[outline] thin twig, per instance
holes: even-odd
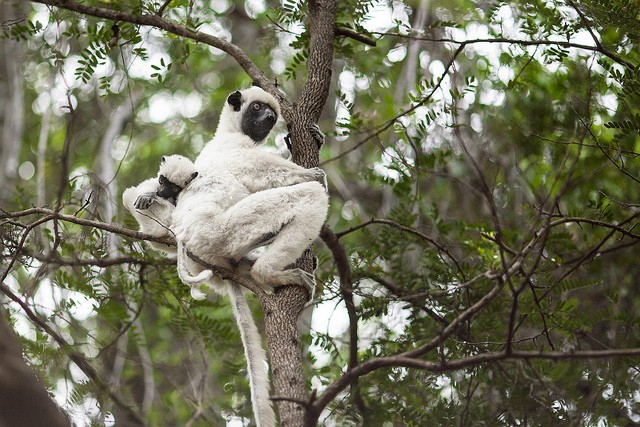
[[[381,125],[378,128],[375,132],[366,137],[355,145],[355,146],[332,158],[322,162],[321,166],[333,161],[337,160],[346,155],[369,140],[378,136],[393,126],[399,119],[412,113],[429,101],[441,86],[458,56],[464,51],[464,45],[460,45],[446,65],[444,70],[440,77],[430,92],[417,101],[409,108],[405,110]]]
[[[349,28],[336,26],[335,31],[336,36],[347,37],[368,45],[372,47],[376,47],[376,41],[354,30]]]
[[[410,108],[389,120],[378,128],[378,130],[359,141],[352,147],[332,158],[322,162],[321,166],[333,161],[340,159],[390,128],[401,118],[409,114],[429,100],[440,86],[444,78],[448,73],[453,62],[464,49],[469,45],[483,43],[502,43],[526,46],[532,46],[549,45],[580,49],[599,52],[630,69],[635,69],[634,65],[630,62],[607,50],[601,45],[596,47],[587,45],[569,42],[545,40],[521,40],[505,38],[489,38],[465,40],[461,41],[447,38],[435,38],[421,37],[392,33],[371,33],[382,36],[389,36],[438,43],[450,43],[458,45],[453,57],[447,64],[444,71],[433,90],[427,95]]]
[[[578,43],[562,41],[546,40],[526,40],[512,39],[503,37],[471,39],[467,40],[457,40],[449,38],[434,38],[424,37],[394,33],[385,33],[373,32],[374,35],[386,36],[437,43],[450,43],[458,45],[468,45],[484,43],[501,43],[528,46],[544,46],[546,45],[580,49],[585,50],[599,52],[620,64],[631,69],[635,68],[633,64],[608,50],[595,38],[596,46],[592,46]]]
[[[172,0],[165,0],[165,1],[161,6],[156,13],[156,15],[161,17],[163,15],[164,11],[169,4],[170,4]]]
[[[584,14],[580,9],[573,1],[569,0],[567,4],[571,5],[578,14],[583,24],[591,36],[595,43],[598,49],[597,50],[602,53],[609,57],[615,61],[629,68],[633,68],[630,63],[620,58],[616,55],[604,47],[592,29]]]
[[[343,231],[334,234],[339,239],[345,235],[373,224],[380,224],[389,226],[416,236],[428,242],[437,248],[441,252],[445,254],[455,265],[459,273],[464,277],[464,272],[456,259],[447,248],[430,237],[418,231],[411,228],[390,220],[373,218],[368,221],[349,228]]]
[[[353,296],[353,283],[351,275],[351,268],[348,256],[337,236],[329,226],[325,224],[321,231],[320,236],[330,250],[334,258],[340,278],[340,291],[346,307],[349,321],[349,352],[348,369],[351,370],[358,364],[358,315]],[[360,393],[357,378],[351,383],[351,395],[357,408],[363,419],[367,419],[367,409]]]

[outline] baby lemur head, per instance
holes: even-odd
[[[164,198],[170,201],[175,205],[177,196],[191,181],[197,177],[198,173],[193,162],[185,157],[178,155],[171,155],[169,156],[163,156],[161,162],[158,174],[159,186],[156,192],[157,196]]]

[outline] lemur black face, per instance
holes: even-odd
[[[266,103],[258,101],[252,101],[247,107],[244,112],[242,117],[241,128],[243,132],[257,142],[262,141],[269,133],[277,120],[277,116],[273,109]]]
[[[157,196],[168,200],[175,205],[175,201],[177,196],[182,190],[183,188],[176,184],[168,180],[164,175],[160,175],[159,180],[160,185],[157,190],[156,193]]]

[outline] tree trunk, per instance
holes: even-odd
[[[0,310],[0,426],[37,426],[66,427],[70,426],[70,422],[53,401],[30,367],[26,364],[22,357],[22,349],[17,339],[4,321],[4,312]]]
[[[3,101],[0,105],[0,115],[2,143],[0,147],[0,180],[3,184],[0,188],[0,202],[9,200],[15,187],[12,182],[16,180],[21,140],[24,128],[24,97],[23,78],[21,68],[24,56],[24,43],[9,39],[1,39],[0,44],[0,56],[6,59],[0,67],[0,97]],[[0,4],[0,21],[4,23],[25,18],[26,14],[24,2],[13,3],[5,1]]]
[[[299,286],[280,287],[273,296],[263,301],[266,335],[272,372],[272,384],[282,427],[300,427],[304,425],[308,395],[302,362],[301,343],[296,323],[308,297],[306,290]],[[308,128],[317,123],[328,96],[331,80],[333,53],[333,43],[335,35],[335,15],[337,4],[335,0],[316,0],[309,2],[309,21],[311,37],[308,65],[308,78],[299,101],[295,104],[283,105],[283,115],[288,124],[292,143],[292,161],[305,167],[318,167],[319,153],[317,145]],[[309,272],[313,271],[314,264],[312,252],[307,250],[295,265]]]
[[[269,351],[269,356],[272,375],[272,382],[274,398],[280,416],[281,426],[286,427],[301,426],[305,415],[305,405],[307,401],[307,389],[302,362],[301,345],[297,327],[297,319],[307,299],[306,291],[301,287],[297,286],[279,287],[273,297],[267,299],[263,305],[266,335]]]
[[[95,200],[97,207],[96,212],[106,223],[111,224],[115,218],[119,202],[116,198],[117,190],[117,176],[116,163],[111,154],[114,142],[121,133],[135,112],[135,108],[140,98],[140,94],[134,93],[131,97],[126,99],[122,105],[112,109],[107,127],[101,139],[98,149],[95,169],[97,182],[93,192],[98,195]],[[144,332],[139,321],[134,322],[140,336],[136,343],[141,361],[141,379],[128,379],[128,389],[138,389],[143,390],[140,397],[141,403],[135,406],[142,408],[142,416],[146,415],[145,409],[151,405],[149,399],[153,399],[155,385],[150,371],[143,361],[148,360],[148,353],[145,344]],[[106,365],[112,367],[108,373],[110,386],[116,391],[121,388],[122,376],[128,356],[129,335],[125,334],[118,339],[112,363]],[[138,420],[131,419],[126,410],[115,404],[111,409],[119,425],[134,426],[144,425]],[[121,254],[118,245],[118,236],[110,233],[107,238],[108,257],[116,257]],[[125,298],[119,293],[112,293],[111,297],[118,300]],[[136,307],[130,307],[130,316],[134,319]],[[132,386],[135,381],[139,381],[139,387]]]

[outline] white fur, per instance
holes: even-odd
[[[251,311],[243,294],[242,288],[232,283],[228,283],[228,292],[243,344],[245,357],[247,361],[247,369],[249,375],[251,398],[254,415],[258,427],[274,427],[276,423],[275,415],[269,395],[270,384],[269,382],[266,352],[261,344],[261,337],[257,327],[253,320]]]
[[[280,157],[262,150],[251,138],[242,132],[241,121],[247,106],[255,100],[267,103],[279,116],[279,107],[276,99],[257,87],[241,91],[243,103],[240,111],[236,111],[226,102],[215,136],[204,148],[194,163],[199,176],[181,191],[175,209],[170,203],[159,205],[154,215],[163,225],[162,231],[168,232],[166,225],[170,224],[178,243],[178,272],[183,282],[192,286],[192,296],[202,298],[201,288],[193,286],[205,280],[216,292],[229,294],[242,338],[247,360],[254,414],[258,427],[275,427],[275,416],[269,396],[269,385],[265,354],[259,334],[241,289],[238,285],[224,282],[221,278],[186,256],[187,249],[211,265],[230,269],[256,248],[269,243],[268,248],[258,255],[249,273],[257,282],[271,287],[288,284],[304,285],[313,297],[314,276],[299,269],[284,269],[296,260],[318,235],[326,217],[328,205],[324,172],[318,168],[306,169]],[[123,198],[127,207],[136,217],[145,231],[152,228],[152,224],[136,215],[133,202],[142,192],[150,192],[147,180],[135,188],[135,195],[126,192]]]
[[[220,136],[227,134],[236,135],[240,135],[247,136],[242,133],[241,127],[241,123],[239,119],[249,103],[249,102],[258,101],[268,104],[274,111],[277,117],[280,117],[280,106],[276,99],[271,95],[258,87],[254,86],[241,91],[244,102],[240,112],[236,112],[226,103],[221,113],[215,135]],[[203,150],[199,157],[202,157]]]
[[[243,105],[239,112],[226,103],[214,138],[207,143],[195,162],[200,176],[181,193],[174,215],[173,229],[179,243],[210,264],[229,269],[255,248],[270,242],[269,247],[257,258],[249,274],[262,285],[275,286],[295,283],[306,286],[312,296],[315,283],[313,276],[300,269],[284,269],[299,257],[318,235],[326,217],[328,206],[328,197],[322,184],[325,179],[324,172],[318,168],[306,169],[260,148],[253,140],[241,132],[241,119],[247,105],[256,99],[267,103],[279,113],[276,99],[257,87],[242,91]],[[256,328],[240,288],[234,284],[223,285],[219,277],[213,275],[209,282],[216,291],[230,293],[245,349],[252,392],[252,401],[257,427],[274,427],[275,417],[269,397],[268,374],[264,368],[266,360]],[[179,250],[178,261],[182,279],[190,282],[205,276],[187,277],[191,272],[202,273],[204,268],[185,256],[185,251]]]
[[[276,234],[268,249],[258,257],[250,273],[258,283],[271,286],[295,283],[311,289],[314,285],[312,276],[299,269],[283,270],[288,265],[294,262],[318,235],[326,217],[328,206],[328,197],[322,184],[325,180],[324,172],[320,168],[307,169],[264,150],[240,130],[242,114],[250,102],[257,100],[267,103],[279,112],[276,99],[256,86],[241,92],[244,102],[238,113],[226,103],[215,135],[206,145],[195,161],[200,176],[183,191],[177,204],[173,229],[177,238],[199,257],[213,265],[229,268],[249,252],[265,242],[258,244],[261,236]],[[185,259],[186,270],[198,273],[203,269],[192,261]]]
[[[157,177],[146,180],[134,187],[127,188],[123,194],[123,203],[139,224],[140,231],[160,238],[172,236],[173,232],[170,229],[175,206],[167,200],[155,195],[160,185],[159,180],[160,175],[164,175],[168,180],[179,185],[184,188],[193,180],[193,173],[197,171],[194,163],[186,157],[178,155],[163,156]],[[134,204],[138,198],[145,195],[153,198],[153,202],[148,209],[137,209]],[[149,242],[152,247],[170,254],[175,253],[175,248],[154,242]]]
[[[158,176],[163,175],[171,182],[179,185],[183,188],[187,186],[194,178],[194,173],[198,171],[195,165],[190,159],[180,155],[172,155],[168,156],[163,156],[160,167],[159,166]]]

